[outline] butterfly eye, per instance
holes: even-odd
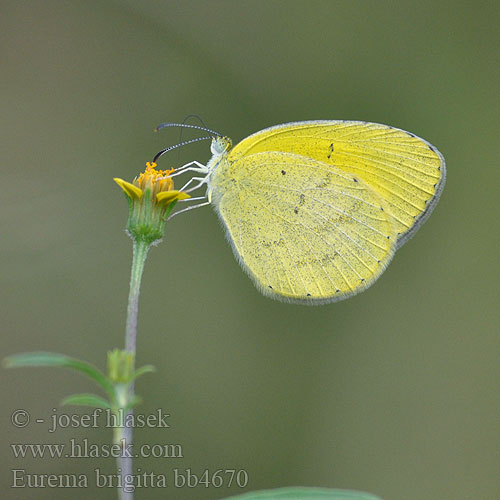
[[[212,139],[211,147],[211,151],[213,155],[215,155],[219,156],[230,149],[232,144],[231,140],[227,137],[220,137],[220,136]]]

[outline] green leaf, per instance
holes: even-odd
[[[368,493],[346,490],[299,487],[291,487],[289,488],[281,488],[270,490],[263,490],[230,497],[224,500],[380,500],[380,498]]]
[[[33,352],[29,353],[23,353],[10,356],[4,359],[3,363],[6,368],[21,367],[60,367],[69,368],[81,372],[98,383],[112,399],[114,396],[114,389],[113,385],[105,375],[96,367],[89,363],[57,353],[43,352]]]
[[[87,406],[99,408],[103,408],[110,409],[111,405],[108,401],[101,397],[93,394],[87,393],[82,393],[80,394],[74,394],[67,397],[61,401],[61,405],[72,405]]]
[[[156,370],[154,366],[152,365],[146,365],[140,368],[135,371],[132,377],[132,380],[134,380],[146,373],[155,372]]]

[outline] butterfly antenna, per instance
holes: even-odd
[[[190,140],[179,143],[175,145],[170,146],[162,150],[156,154],[153,160],[154,163],[157,163],[157,160],[166,153],[170,151],[181,147],[189,144],[204,140],[208,140],[214,138],[211,136],[205,136],[207,137],[203,137]]]
[[[186,116],[182,122],[183,125],[187,123],[188,120],[192,118],[196,118],[201,124],[205,129],[206,127],[206,126],[204,122],[200,116],[196,114],[190,114]],[[179,142],[183,142],[183,136],[184,128],[181,128],[180,131],[179,138]],[[180,155],[180,150],[179,153]]]
[[[213,130],[204,127],[182,123],[181,124],[177,123],[170,123],[166,122],[168,123],[163,123],[156,127],[155,131],[157,132],[163,128],[172,127],[188,128],[202,130],[218,137],[222,136],[223,135]]]
[[[202,126],[206,128],[206,126],[203,120],[199,115],[195,114],[190,114],[186,116],[182,123],[184,124],[191,118],[196,118],[200,122]]]

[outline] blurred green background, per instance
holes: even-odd
[[[159,149],[179,141],[179,130],[152,132],[162,121],[181,121],[192,112],[236,142],[255,131],[278,123],[311,119],[360,119],[398,126],[430,140],[447,157],[448,181],[438,207],[413,240],[403,247],[380,280],[366,292],[344,302],[318,307],[288,305],[262,297],[235,261],[215,215],[209,207],[172,219],[164,243],[151,252],[144,276],[138,339],[138,364],[154,363],[158,371],[139,380],[137,390],[145,401],[138,411],[153,414],[158,407],[170,414],[171,429],[139,429],[135,434],[136,443],[182,443],[184,459],[137,459],[134,466],[171,477],[173,469],[245,469],[249,476],[248,489],[309,485],[367,490],[387,500],[500,499],[499,237],[498,233],[500,13],[497,2],[413,1],[100,1],[46,1],[0,1],[2,120],[1,260],[2,356],[21,351],[50,350],[89,360],[103,367],[106,350],[122,346],[132,244],[124,233],[128,207],[112,177],[133,178]],[[112,435],[108,429],[68,429],[52,434],[34,419],[87,411],[57,406],[68,393],[95,390],[91,383],[75,374],[51,369],[2,370],[2,441],[3,499],[115,499],[114,488],[95,489],[93,469],[112,475],[115,465],[111,459],[14,459],[9,443],[67,443],[70,438],[106,444]],[[89,476],[89,490],[11,489],[13,468],[32,473],[83,473]],[[238,488],[176,488],[137,490],[136,499],[218,499],[243,491]],[[208,161],[209,145],[205,141],[161,159],[163,169],[190,160]],[[9,419],[16,408],[28,409],[33,420],[27,428],[15,429]]]

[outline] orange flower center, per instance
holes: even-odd
[[[156,170],[156,163],[147,162],[145,171],[134,179],[133,183],[144,192],[147,188],[151,189],[153,195],[160,192],[173,190],[174,182],[169,176],[175,169],[165,170]]]

